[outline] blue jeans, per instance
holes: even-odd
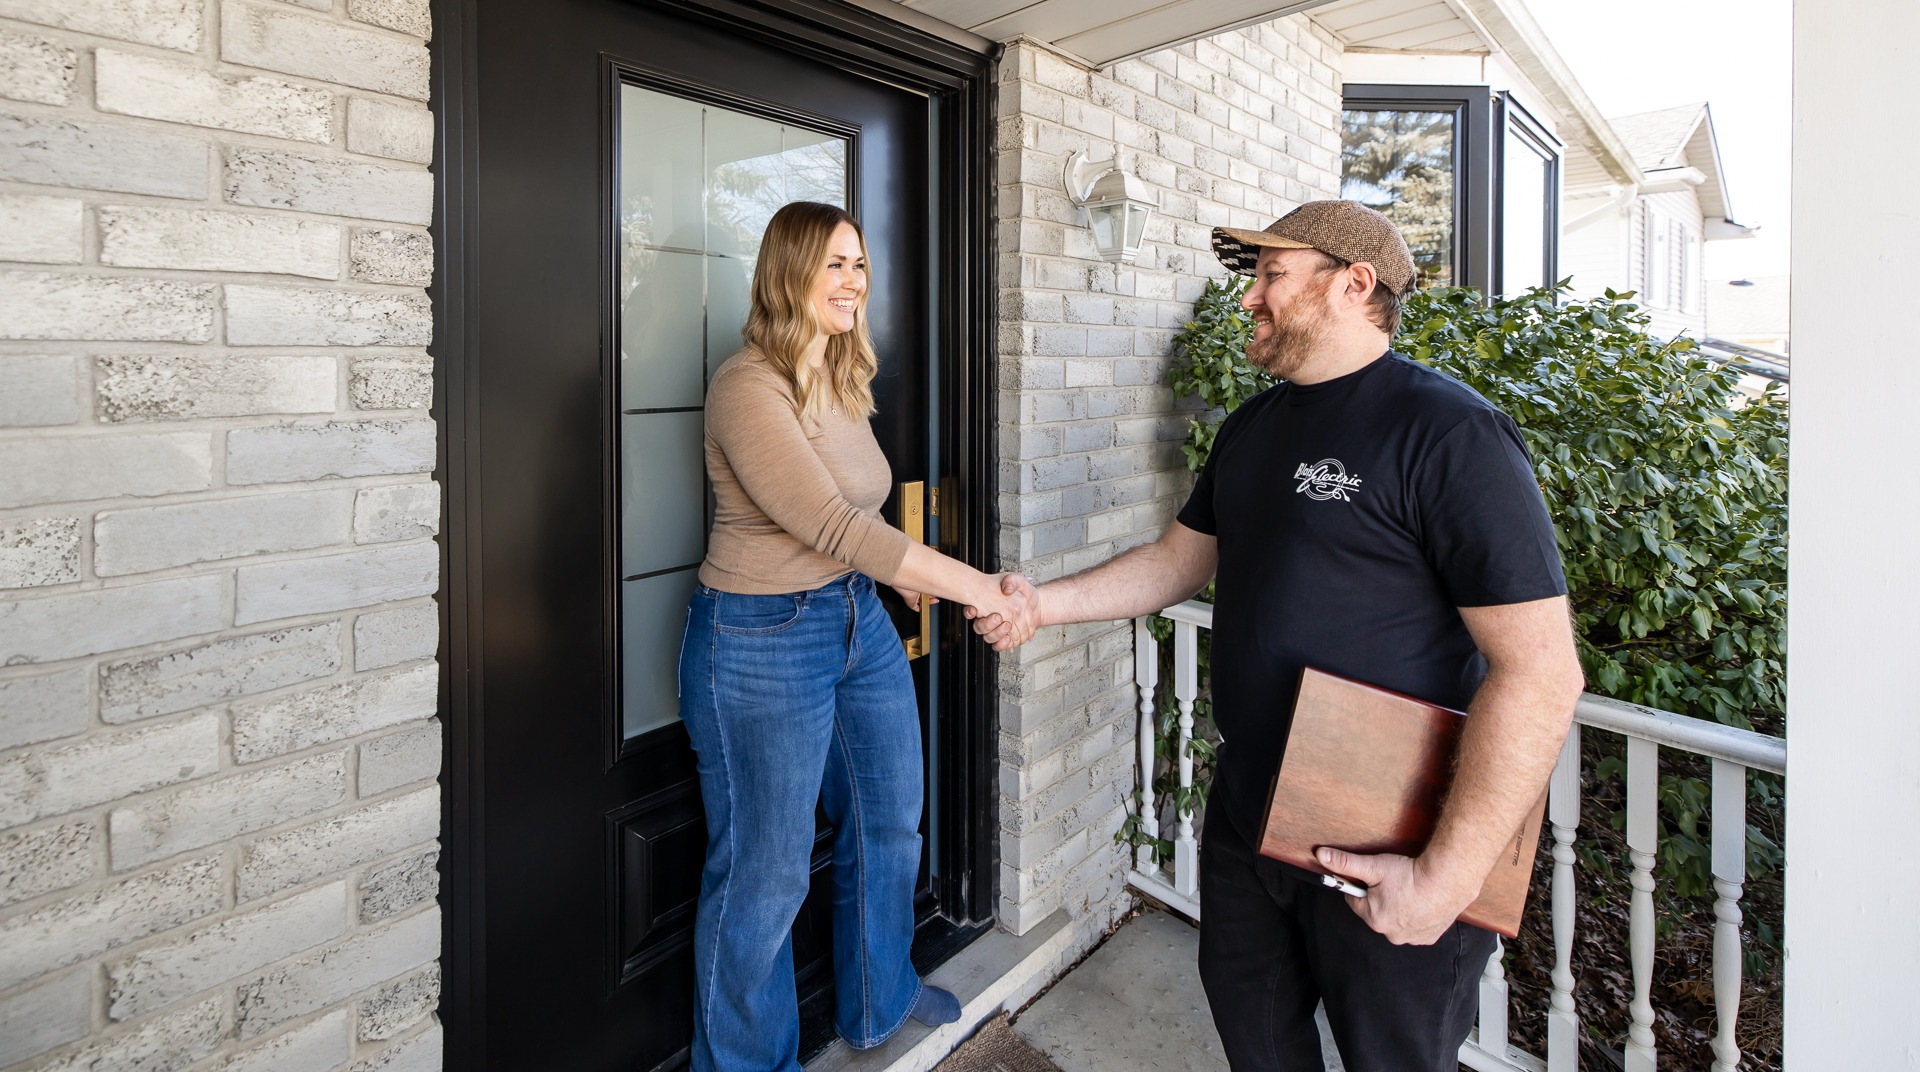
[[[817,801],[836,828],[832,869],[836,1031],[856,1049],[879,1045],[903,1025],[922,988],[910,959],[914,891],[921,851],[922,753],[914,688],[898,635],[866,577],[855,572],[812,591],[775,595],[738,595],[699,586],[691,598],[679,669],[683,717],[696,753],[709,837],[695,924],[694,1072],[801,1072],[791,929],[807,892]]]

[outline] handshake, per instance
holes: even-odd
[[[1030,640],[1043,621],[1041,610],[1041,592],[1028,577],[1015,573],[1007,573],[998,576],[998,588],[994,598],[977,605],[968,605],[965,609],[966,617],[972,620],[975,632],[996,651],[1003,652],[1016,648]]]
[[[972,621],[975,632],[997,651],[1007,651],[1026,643],[1044,622],[1041,613],[1041,593],[1030,579],[1020,574],[1009,573],[996,576],[978,573],[972,598],[965,606],[965,616]],[[916,609],[939,600],[935,597],[895,585],[896,589],[910,608]]]

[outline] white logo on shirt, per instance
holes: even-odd
[[[1338,459],[1328,458],[1311,464],[1301,463],[1292,476],[1300,482],[1295,491],[1318,501],[1334,500],[1352,501],[1352,493],[1362,484],[1362,478],[1348,475],[1343,464]]]

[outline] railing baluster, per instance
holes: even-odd
[[[1550,780],[1549,819],[1554,843],[1552,849],[1554,863],[1551,884],[1552,924],[1554,943],[1551,1007],[1548,1017],[1548,1043],[1547,1064],[1550,1072],[1578,1072],[1579,1019],[1574,999],[1575,978],[1570,967],[1576,916],[1576,898],[1573,845],[1579,821],[1581,799],[1581,728],[1577,723],[1570,728],[1557,765]]]
[[[1745,879],[1745,779],[1748,769],[1785,774],[1785,744],[1779,738],[1591,695],[1583,696],[1550,784],[1548,814],[1552,840],[1551,912],[1554,949],[1545,1061],[1512,1047],[1508,1034],[1513,1012],[1502,943],[1487,963],[1479,983],[1480,1008],[1476,1036],[1461,1050],[1461,1060],[1480,1072],[1577,1072],[1580,1033],[1572,959],[1576,922],[1575,842],[1580,824],[1582,726],[1627,736],[1627,839],[1631,863],[1630,959],[1633,988],[1625,1062],[1627,1072],[1655,1072],[1659,1060],[1651,982],[1656,951],[1654,905],[1660,749],[1674,748],[1714,760],[1712,865],[1715,889],[1714,984],[1718,1029],[1712,1043],[1715,1072],[1736,1072],[1742,1058],[1736,1042],[1741,981],[1741,900]],[[1181,806],[1176,808],[1171,867],[1149,846],[1139,850],[1129,884],[1198,920],[1198,841],[1194,833],[1192,736],[1199,682],[1198,630],[1211,627],[1212,607],[1190,601],[1161,612],[1174,623],[1174,691],[1178,720],[1175,760]],[[1158,747],[1159,649],[1143,618],[1135,621],[1135,681],[1140,690],[1138,815],[1142,832],[1157,842],[1165,825],[1158,820],[1167,798],[1155,794],[1152,782]]]
[[[1504,942],[1496,935],[1496,947],[1489,959],[1479,984],[1478,1043],[1482,1049],[1496,1056],[1504,1057],[1508,1047],[1509,985],[1505,980],[1504,957]]]
[[[1143,617],[1135,620],[1135,678],[1139,693],[1138,766],[1140,820],[1142,832],[1149,841],[1136,848],[1136,867],[1143,872],[1151,872],[1157,864],[1157,850],[1154,843],[1159,835],[1158,811],[1155,800],[1153,781],[1157,736],[1155,697],[1159,671],[1158,644],[1150,629],[1151,617]]]
[[[1631,1022],[1625,1056],[1626,1072],[1656,1072],[1657,1056],[1651,989],[1654,949],[1653,866],[1655,862],[1659,746],[1651,741],[1632,736],[1628,740],[1627,808],[1627,839],[1632,865],[1632,894],[1630,918],[1630,946],[1634,993],[1630,1010]]]
[[[1193,765],[1190,747],[1193,724],[1193,709],[1198,690],[1197,627],[1190,623],[1176,622],[1174,637],[1175,694],[1179,713],[1178,768],[1179,786],[1186,805],[1178,809],[1178,819],[1175,843],[1175,887],[1181,894],[1197,896],[1197,862],[1198,846],[1193,834],[1191,796]]]
[[[1711,859],[1716,892],[1713,970],[1718,1031],[1711,1045],[1715,1054],[1713,1072],[1737,1072],[1741,1054],[1735,1038],[1743,970],[1740,934],[1742,915],[1739,905],[1746,871],[1746,767],[1717,757],[1713,762]]]

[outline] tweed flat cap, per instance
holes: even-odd
[[[1287,248],[1314,249],[1350,263],[1371,263],[1380,283],[1397,294],[1406,292],[1415,278],[1415,266],[1410,251],[1394,224],[1383,213],[1351,200],[1323,200],[1304,203],[1261,231],[1217,227],[1212,230],[1212,248],[1223,265],[1233,272],[1250,276],[1255,270],[1260,248]]]

